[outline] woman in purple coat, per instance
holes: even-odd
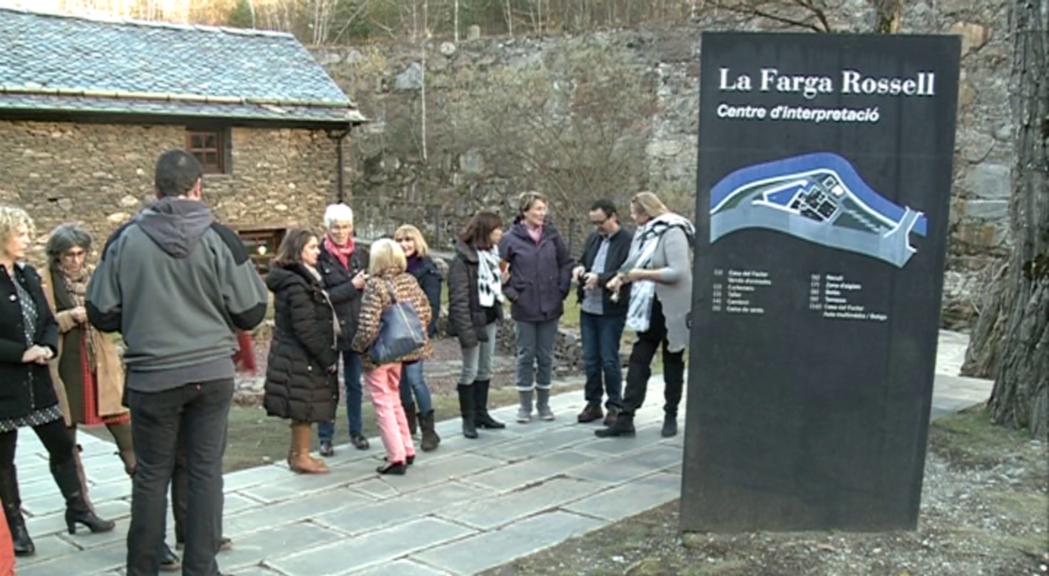
[[[559,319],[563,313],[563,301],[569,292],[573,262],[567,247],[555,227],[546,220],[548,199],[538,192],[526,192],[520,196],[518,218],[499,243],[500,256],[509,266],[509,278],[504,288],[504,294],[512,301],[511,314],[516,323],[516,385],[520,399],[520,407],[516,418],[519,423],[531,422],[533,389],[536,397],[536,408],[539,418],[552,421],[555,417],[548,404],[552,377],[553,353]]]

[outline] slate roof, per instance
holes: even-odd
[[[258,122],[348,124],[364,120],[354,105],[304,47],[290,34],[261,31],[127,21],[110,21],[63,16],[0,8],[0,114],[42,112],[57,113],[225,118]]]

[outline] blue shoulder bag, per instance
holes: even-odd
[[[379,334],[369,350],[369,357],[374,364],[384,364],[392,362],[409,354],[423,347],[426,341],[426,333],[418,314],[410,302],[399,302],[391,283],[387,282],[387,288],[392,300],[392,304],[383,310],[380,320]]]

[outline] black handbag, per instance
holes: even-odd
[[[369,350],[369,357],[373,363],[379,364],[389,363],[405,356],[423,347],[426,341],[426,333],[418,314],[410,302],[399,302],[392,285],[387,282],[387,287],[393,303],[383,310],[380,320],[379,334]]]

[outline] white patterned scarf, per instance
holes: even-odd
[[[490,250],[476,250],[478,257],[478,280],[479,302],[481,306],[487,308],[495,305],[497,301],[502,303],[503,297],[499,264],[500,258],[497,247],[493,246]]]
[[[648,268],[657,247],[665,232],[675,227],[683,229],[690,244],[695,234],[693,224],[682,216],[672,213],[665,213],[647,222],[634,236],[628,259],[634,262],[634,268]],[[626,324],[626,328],[639,333],[649,331],[652,305],[655,297],[656,282],[649,280],[640,280],[633,282],[631,289]]]

